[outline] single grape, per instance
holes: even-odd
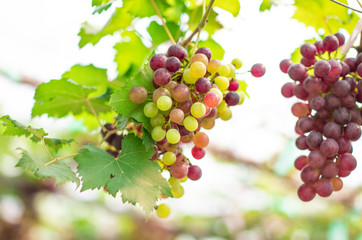
[[[333,94],[331,94],[325,97],[326,105],[326,109],[329,110],[333,110],[337,109],[341,107],[341,102],[339,98],[335,95]]]
[[[195,165],[193,165],[189,167],[188,172],[188,178],[194,181],[199,180],[201,177],[202,173],[201,168]]]
[[[353,95],[349,94],[350,95],[345,96],[347,97],[341,98],[341,105],[346,108],[350,110],[352,108],[355,106],[356,99]]]
[[[196,51],[196,54],[199,54],[200,53],[205,55],[208,59],[209,62],[212,56],[212,53],[210,49],[206,47],[202,47],[200,48]]]
[[[220,119],[221,119],[225,121],[229,120],[230,118],[231,120],[232,114],[232,113],[230,109],[231,108],[226,107],[223,111],[219,112],[219,115]]]
[[[309,93],[312,94],[316,94],[320,91],[322,87],[322,83],[320,78],[312,77],[308,77],[304,80],[303,85],[304,89]]]
[[[166,96],[171,97],[171,94],[168,89],[160,87],[160,88],[157,89],[153,92],[152,99],[154,103],[157,103],[157,100],[162,96]]]
[[[133,103],[140,104],[147,100],[147,96],[148,94],[146,89],[144,87],[140,86],[136,86],[132,88],[129,93],[129,98]]]
[[[292,64],[288,69],[288,74],[290,78],[296,81],[304,81],[305,77],[306,79],[308,75],[307,73],[304,65],[302,64]]]
[[[206,107],[203,103],[199,102],[194,103],[191,107],[191,113],[195,118],[199,118],[203,117],[206,113]]]
[[[158,126],[154,127],[151,133],[151,136],[154,141],[160,141],[165,138],[166,134],[166,132],[161,126]]]
[[[294,116],[299,117],[303,117],[308,115],[309,113],[309,109],[308,105],[300,102],[298,102],[293,105],[291,110]]]
[[[361,113],[358,109],[354,108],[353,109],[349,109],[351,116],[351,122],[357,123],[358,125],[362,125],[362,117]]]
[[[326,157],[319,151],[321,150],[312,150],[308,156],[308,163],[310,167],[315,168],[320,168],[324,165],[326,161]]]
[[[196,147],[200,148],[204,148],[208,145],[209,141],[209,138],[207,134],[202,132],[198,132],[194,135],[193,139],[193,143],[194,143]]]
[[[312,58],[316,55],[317,51],[317,49],[314,44],[309,43],[305,43],[301,46],[300,51],[301,55],[306,58]]]
[[[333,122],[327,122],[323,129],[323,135],[328,138],[332,138],[336,140],[341,136],[341,128],[337,123]]]
[[[188,114],[190,111],[192,104],[193,104],[191,100],[187,100],[187,101],[180,103],[179,103],[178,107],[185,113],[183,114]]]
[[[320,171],[319,170],[308,165],[307,165],[302,169],[301,174],[301,179],[304,183],[309,184],[313,184],[318,180],[320,175]]]
[[[325,37],[322,42],[323,47],[326,51],[331,52],[332,52],[337,50],[339,46],[338,38],[336,36],[332,35],[329,35]]]
[[[314,73],[316,77],[322,77],[320,78],[327,76],[331,70],[331,66],[328,61],[324,60],[320,60],[316,62],[314,66]]]
[[[215,124],[215,120],[214,119],[206,118],[207,119],[203,119],[201,126],[203,128],[209,130],[213,128]]]
[[[174,198],[181,198],[184,194],[184,189],[180,184],[179,186],[172,188],[171,187],[171,191],[172,193]]]
[[[195,63],[191,64],[190,69],[191,76],[196,77],[194,78],[199,78],[204,77],[205,73],[206,75],[207,70],[205,65],[203,64],[205,63],[199,62],[193,62]]]
[[[310,201],[315,197],[316,193],[316,192],[313,186],[311,185],[306,184],[302,184],[298,189],[298,196],[301,200],[306,202],[309,201]]]
[[[195,131],[198,127],[198,122],[194,117],[190,116],[189,116],[185,118],[183,122],[184,126],[187,130],[191,132]]]
[[[297,170],[301,170],[308,164],[307,157],[308,156],[303,155],[301,156],[300,156],[295,160],[294,165]]]
[[[350,68],[348,64],[344,62],[341,62],[342,70],[341,74],[339,75],[343,77],[346,76],[349,72],[350,74]]]
[[[203,78],[199,78],[196,82],[195,85],[195,89],[200,93],[207,93],[211,88],[211,83],[209,79],[207,78],[201,77]]]
[[[217,73],[221,76],[227,77],[230,73],[230,69],[228,65],[220,65],[217,70]]]
[[[148,103],[144,106],[144,110],[143,110],[146,117],[151,118],[152,118],[156,117],[158,113],[158,109],[156,104],[154,102],[150,102]]]
[[[309,67],[315,64],[316,62],[317,61],[315,57],[311,58],[307,58],[303,57],[302,58],[300,62],[302,64],[307,67]]]
[[[333,112],[333,118],[334,122],[335,122],[340,125],[344,125],[350,122],[351,118],[350,112],[346,108],[342,107],[337,109]]]
[[[292,60],[288,59],[285,59],[281,61],[279,65],[280,69],[283,73],[288,73],[288,68],[293,64]]]
[[[314,127],[314,121],[310,118],[306,116],[305,117],[301,117],[299,120],[297,125],[299,130],[303,132],[304,133],[312,131]]]
[[[191,74],[190,69],[185,69],[187,70],[184,70],[182,79],[187,83],[190,84],[195,84],[195,82],[196,82],[198,78],[193,77]]]
[[[309,147],[306,140],[308,138],[304,135],[300,135],[296,140],[296,147],[301,150],[305,150],[309,148]]]
[[[181,67],[181,63],[179,59],[176,57],[170,57],[166,60],[165,64],[165,68],[170,72],[174,72],[178,71]]]
[[[155,83],[159,86],[163,86],[168,84],[169,83],[171,79],[171,75],[169,71],[167,69],[163,68],[159,68],[154,72],[153,79]]]
[[[209,92],[213,92],[217,93],[220,99],[222,100],[223,98],[223,93],[220,91],[221,90],[216,87],[212,87],[214,88],[211,88]]]
[[[223,76],[218,76],[214,79],[215,83],[221,91],[226,90],[227,90],[229,86],[229,82],[228,78],[227,78]]]
[[[342,66],[340,62],[336,60],[332,59],[328,60],[329,65],[330,63],[331,69],[328,75],[330,77],[339,77],[342,72]]]
[[[168,205],[166,204],[162,203],[158,205],[156,209],[156,214],[161,218],[166,218],[170,215],[171,211]]]
[[[152,56],[150,60],[150,66],[153,71],[155,71],[160,68],[164,68],[166,60],[167,60],[167,57],[165,55],[161,54],[156,54]]]
[[[196,159],[202,159],[205,155],[205,150],[203,148],[199,148],[195,146],[192,149],[192,156]]]
[[[173,165],[176,161],[176,157],[175,153],[171,152],[167,152],[165,153],[164,154],[162,160],[162,161],[165,165],[169,166]]]
[[[320,96],[317,96],[313,98],[312,99],[310,103],[310,107],[313,109],[317,111],[321,110],[325,105],[326,103],[325,104],[325,100],[324,98]]]
[[[337,161],[337,165],[340,170],[348,171],[352,171],[356,168],[357,164],[356,160],[352,154],[348,153],[345,153],[340,155]]]
[[[319,179],[315,185],[315,188],[318,195],[322,197],[327,197],[331,195],[333,191],[333,185],[329,180],[322,178],[320,180]]]
[[[350,85],[346,80],[339,80],[341,81],[337,81],[334,85],[333,91],[336,96],[340,98],[345,97],[349,94],[351,90]]]
[[[348,58],[344,59],[344,61],[349,67],[350,68],[350,72],[355,72],[356,70],[358,65],[357,64],[357,59],[355,58]]]
[[[323,140],[322,134],[320,132],[316,131],[311,131],[309,135],[307,137],[306,141],[307,143],[310,148],[315,148],[313,149],[319,148],[320,145]]]
[[[189,87],[183,84],[179,84],[173,89],[172,93],[172,97],[178,102],[184,102],[188,100],[189,100],[190,96],[190,91]]]
[[[222,63],[218,60],[213,59],[215,60],[211,60],[208,65],[207,67],[207,71],[213,75],[216,73],[220,65],[221,67]]]
[[[224,99],[228,106],[234,106],[238,104],[239,104],[240,100],[240,97],[238,93],[231,91],[227,93]]]
[[[170,172],[173,177],[177,179],[181,179],[187,176],[188,171],[188,167],[186,163],[184,162],[177,162],[177,161],[171,166],[170,171]]]
[[[166,96],[161,96],[157,101],[157,106],[161,111],[165,111],[169,110],[172,106],[172,99],[170,97]]]
[[[233,79],[233,80],[230,81],[229,84],[228,90],[231,91],[237,91],[239,87],[239,83],[238,81]]]
[[[173,144],[177,144],[180,140],[181,137],[179,131],[175,129],[169,129],[166,134],[166,138],[169,143]]]
[[[324,50],[323,45],[321,41],[317,41],[313,44],[315,45],[317,49],[317,53],[322,54],[325,52],[325,48]]]
[[[171,121],[175,123],[180,124],[183,122],[184,116],[184,112],[180,109],[177,108],[173,109],[170,113],[170,117]]]
[[[187,58],[188,54],[186,50],[182,46],[178,45],[174,45],[170,46],[167,52],[167,56],[170,57],[174,56],[175,57],[176,57],[181,61]]]
[[[209,61],[206,55],[199,53],[197,53],[191,57],[190,62],[191,66],[194,62],[202,62],[205,66],[206,68],[207,66],[209,62]]]
[[[308,93],[305,89],[304,90],[303,84],[295,84],[294,88],[293,89],[293,94],[298,98],[304,100],[306,100],[309,94]]]
[[[341,190],[343,186],[343,182],[340,178],[336,177],[337,178],[334,178],[330,180],[333,185],[333,191],[337,191]]]
[[[343,34],[338,32],[334,34],[337,38],[339,43],[339,46],[342,46],[345,42],[345,38]]]
[[[236,58],[232,60],[231,64],[235,66],[236,69],[240,69],[242,66],[243,65],[242,60],[241,60],[237,58]]]
[[[331,138],[327,138],[321,143],[320,148],[321,153],[325,156],[330,157],[334,156],[338,153],[339,149],[339,145],[337,141],[335,139]]]
[[[350,123],[348,123],[344,129],[344,133],[345,137],[352,141],[357,141],[361,136],[361,128],[359,124],[352,122]]]
[[[336,163],[332,162],[330,162],[323,166],[321,173],[322,177],[327,179],[331,179],[336,177],[339,171],[338,167],[337,167]]]
[[[166,122],[165,117],[161,114],[163,113],[159,113],[153,118],[151,118],[150,122],[152,127],[161,126],[163,126]]]
[[[265,66],[263,64],[259,63],[253,65],[250,71],[253,76],[256,77],[261,77],[265,74],[266,70]]]

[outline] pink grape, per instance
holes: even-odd
[[[188,178],[194,181],[199,180],[201,178],[202,174],[201,168],[195,165],[193,165],[189,167],[188,172]]]
[[[252,65],[251,71],[250,69],[252,75],[255,77],[261,77],[265,74],[266,70],[265,66],[263,64],[259,63]]]

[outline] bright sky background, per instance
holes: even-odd
[[[215,34],[214,39],[222,45],[226,52],[224,62],[228,63],[235,57],[242,58],[244,65],[241,70],[246,72],[255,63],[263,63],[267,70],[263,78],[254,78],[248,73],[239,76],[248,83],[248,92],[251,97],[241,106],[233,107],[233,117],[229,122],[217,121],[214,129],[207,131],[211,142],[219,147],[233,149],[236,155],[251,158],[261,162],[269,160],[272,156],[282,151],[290,138],[296,137],[294,130],[296,119],[290,112],[290,108],[296,99],[284,99],[280,93],[281,87],[289,78],[279,70],[279,62],[290,55],[305,40],[317,36],[312,28],[306,28],[303,24],[291,19],[294,9],[288,6],[281,6],[259,14],[260,1],[241,0],[241,10],[239,16],[235,18],[230,14],[220,10],[219,18],[226,28]],[[0,6],[0,67],[31,76],[45,82],[51,79],[57,79],[74,64],[93,64],[97,67],[108,68],[110,76],[115,76],[114,51],[112,47],[117,37],[106,37],[94,47],[89,45],[80,50],[78,48],[79,37],[77,35],[82,22],[89,20],[92,12],[89,0],[31,0],[18,0],[16,1],[1,1]],[[221,166],[208,154],[199,164],[203,170],[203,177],[197,182],[186,184],[186,195],[175,203],[182,211],[192,211],[196,208],[189,208],[191,202],[200,211],[209,209],[209,205],[202,200],[211,192],[220,192],[225,195],[238,184],[240,169],[226,164]],[[29,123],[33,100],[34,88],[14,83],[0,76],[0,114],[8,114],[13,118],[24,123]],[[32,121],[33,125],[43,127],[54,136],[64,127],[68,127],[72,120],[57,121],[43,117]],[[362,170],[361,165],[346,179],[345,183],[354,185],[362,183],[357,174]],[[362,160],[361,141],[354,143],[354,155]],[[264,194],[255,192],[253,199],[249,199],[249,206],[259,203]],[[107,14],[103,17],[92,17],[92,22],[100,25],[108,18]],[[219,207],[221,199],[216,198],[209,204]],[[298,153],[296,148],[289,161],[293,162]],[[238,204],[247,202],[241,195]]]

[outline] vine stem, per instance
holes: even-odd
[[[357,12],[362,13],[362,11],[360,10],[358,10],[347,5],[335,0],[330,0],[330,1],[340,5],[344,7]],[[360,4],[359,0],[358,3]]]
[[[357,1],[361,8],[362,8],[362,2],[361,4],[360,0],[357,0]]]
[[[52,160],[44,164],[44,166],[47,166],[51,164],[56,162],[57,161],[62,160],[67,158],[76,157],[74,156],[78,155],[78,153],[76,153],[66,156],[61,157],[52,159]]]
[[[192,39],[198,32],[202,32],[200,31],[205,27],[207,20],[212,8],[213,3],[214,5],[215,0],[210,0],[210,1],[207,7],[205,14],[203,14],[202,18],[199,23],[195,30],[194,30],[190,36],[181,43],[181,45],[185,47]]]
[[[41,140],[43,145],[47,153],[51,160],[53,160],[53,158],[50,153],[45,143],[44,138],[42,135]]]
[[[173,43],[171,44],[176,44],[176,42],[170,32],[160,12],[155,2],[153,1],[155,0],[150,0],[158,16],[161,20],[164,28],[166,32],[166,33],[171,41]]]
[[[100,120],[98,116],[93,107],[87,98],[84,99],[86,103],[90,109],[92,113],[95,117],[97,121],[101,127],[104,132],[108,131],[107,130],[100,121]]]

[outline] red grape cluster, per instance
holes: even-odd
[[[286,59],[279,64],[282,72],[287,73],[294,82],[286,83],[281,90],[283,96],[287,98],[294,96],[303,101],[295,103],[292,107],[292,112],[298,119],[295,129],[299,136],[296,140],[297,148],[310,151],[308,155],[299,156],[295,161],[295,167],[300,170],[303,183],[298,190],[298,197],[304,201],[310,201],[317,195],[324,197],[331,195],[333,191],[339,191],[343,185],[341,178],[349,175],[356,167],[357,162],[352,153],[351,141],[357,141],[361,135],[362,114],[361,110],[362,94],[362,83],[361,79],[362,73],[362,53],[355,58],[338,59],[338,48],[344,44],[345,38],[340,32],[326,37],[321,41],[313,43],[304,43],[299,50],[302,56],[300,63],[294,63],[290,60]]]
[[[154,91],[149,93],[141,86],[134,87],[130,90],[129,97],[131,101],[137,104],[143,104],[150,93],[153,100],[144,104],[144,115],[149,118],[153,128],[151,134],[152,138],[155,142],[155,153],[151,160],[159,162],[163,170],[171,172],[169,181],[173,195],[177,198],[181,197],[184,191],[180,183],[187,179],[198,180],[202,174],[200,167],[192,164],[182,151],[182,143],[194,142],[191,154],[196,159],[202,159],[205,155],[205,148],[209,142],[208,134],[200,131],[201,128],[212,129],[215,123],[215,119],[229,120],[232,116],[230,107],[242,104],[245,96],[243,89],[239,89],[240,83],[235,77],[236,70],[242,66],[241,60],[235,59],[229,64],[223,64],[218,60],[212,59],[212,53],[209,48],[201,47],[190,57],[186,49],[179,45],[171,45],[166,54],[156,54],[151,57],[149,64],[154,73],[153,78]],[[254,77],[262,77],[265,72],[265,67],[261,64],[255,64],[250,71]]]

